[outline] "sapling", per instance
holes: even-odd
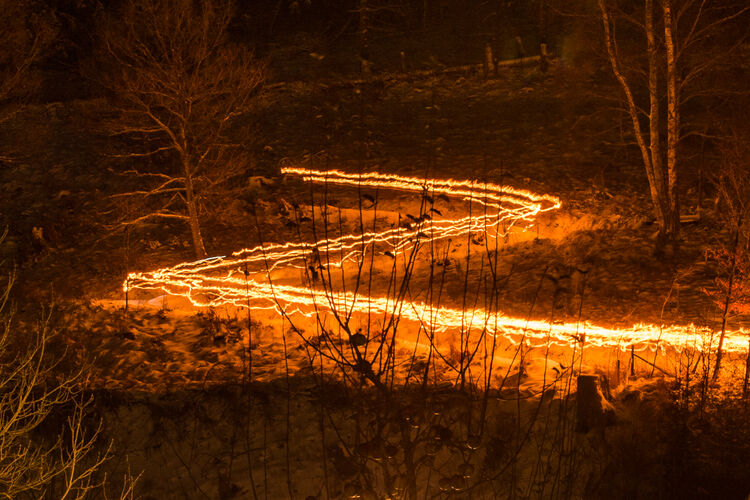
[[[729,243],[707,251],[707,255],[718,264],[719,274],[715,281],[715,287],[705,292],[715,302],[722,312],[721,328],[712,380],[717,380],[721,366],[727,323],[731,314],[741,314],[750,312],[750,256],[748,252],[750,248],[750,237],[748,223],[750,216],[750,168],[747,161],[750,156],[750,148],[746,139],[735,132],[732,136],[721,145],[722,157],[722,164],[718,174],[714,180],[721,206],[725,226],[730,230],[731,237]]]

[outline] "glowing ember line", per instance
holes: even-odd
[[[407,255],[422,241],[446,240],[473,233],[504,236],[509,228],[520,222],[531,222],[541,213],[559,208],[562,204],[558,198],[494,184],[452,180],[430,180],[380,173],[351,174],[334,170],[322,171],[300,168],[283,168],[282,173],[301,177],[304,181],[345,186],[392,189],[434,196],[439,194],[471,201],[485,206],[485,213],[453,219],[420,220],[413,225],[319,240],[314,243],[294,242],[262,245],[234,252],[231,257],[215,257],[146,273],[131,273],[123,285],[125,289],[142,289],[161,290],[168,294],[185,297],[198,306],[217,306],[229,304],[239,307],[249,307],[310,316],[334,310],[344,310],[385,316],[396,313],[403,319],[419,322],[438,332],[463,328],[482,331],[517,342],[522,337],[534,345],[546,342],[561,346],[572,346],[584,339],[587,346],[628,348],[632,345],[639,350],[671,347],[677,350],[687,347],[701,348],[702,338],[712,332],[693,326],[672,326],[638,325],[625,329],[607,328],[586,323],[558,323],[509,317],[479,309],[470,311],[445,307],[436,308],[422,302],[404,300],[396,312],[393,297],[381,297],[284,284],[270,278],[273,272],[306,267],[311,264],[339,267],[348,262],[355,262],[377,246],[388,249],[394,257]],[[727,352],[744,352],[748,349],[746,331],[732,331],[727,334],[724,346]]]

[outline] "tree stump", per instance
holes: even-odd
[[[577,378],[577,416],[576,431],[585,433],[596,428],[602,429],[612,421],[614,416],[614,409],[610,403],[606,400],[601,391],[599,385],[599,375],[579,375]]]

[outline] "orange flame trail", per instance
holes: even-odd
[[[394,311],[394,297],[369,296],[344,291],[332,293],[309,286],[289,285],[270,279],[273,272],[293,268],[304,269],[316,253],[324,249],[326,255],[339,257],[325,261],[328,266],[342,266],[347,262],[355,262],[376,245],[386,247],[395,257],[407,255],[422,239],[445,240],[470,233],[484,234],[501,226],[506,230],[519,223],[532,222],[541,213],[557,209],[562,205],[558,198],[494,184],[452,180],[431,180],[373,172],[360,174],[351,174],[335,170],[323,171],[301,168],[283,168],[281,173],[301,177],[304,181],[354,187],[385,188],[432,196],[443,195],[479,203],[485,207],[485,213],[452,219],[421,221],[414,227],[400,227],[330,238],[311,243],[297,242],[261,245],[235,252],[230,256],[219,256],[149,272],[130,273],[123,285],[124,289],[161,290],[168,294],[187,298],[196,306],[219,306],[227,304],[309,316],[341,308],[361,313],[388,314]],[[701,339],[710,330],[693,326],[636,325],[630,328],[608,328],[587,323],[555,323],[511,317],[478,309],[470,311],[446,307],[434,307],[422,302],[405,300],[398,311],[400,318],[429,324],[437,332],[468,327],[517,342],[522,337],[532,343],[549,342],[554,345],[573,347],[584,338],[587,346],[629,348],[632,344],[638,350],[672,347],[678,351],[685,347],[703,348]],[[746,331],[728,331],[723,345],[727,352],[747,352]]]

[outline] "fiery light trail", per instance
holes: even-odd
[[[502,236],[512,226],[521,222],[532,222],[538,214],[559,208],[562,204],[558,198],[494,184],[452,180],[429,180],[381,173],[351,174],[334,170],[322,171],[300,168],[283,168],[282,173],[301,177],[304,181],[362,188],[385,188],[417,193],[430,198],[440,194],[482,204],[485,208],[484,213],[452,219],[419,218],[412,224],[325,239],[313,243],[295,242],[262,245],[234,252],[231,256],[220,256],[145,273],[130,273],[123,288],[161,290],[168,294],[185,297],[198,306],[218,306],[228,304],[309,316],[332,310],[351,310],[355,312],[387,315],[393,312],[394,298],[371,296],[345,291],[320,290],[312,286],[286,284],[283,279],[272,279],[272,273],[292,268],[304,269],[309,265],[342,267],[346,262],[354,262],[376,248],[387,248],[393,257],[406,255],[423,241],[447,240],[471,233],[489,234],[488,228]],[[447,307],[433,307],[423,302],[404,300],[399,313],[401,318],[426,324],[438,332],[467,328],[503,337],[517,343],[522,336],[533,345],[549,341],[553,345],[572,346],[584,339],[587,346],[628,348],[632,345],[639,350],[670,347],[679,350],[687,346],[701,348],[702,338],[712,332],[693,326],[676,326],[636,325],[630,328],[608,328],[587,323],[555,323],[511,317],[478,309],[469,311]],[[748,349],[746,331],[727,332],[724,347],[727,352],[744,352]],[[473,317],[481,320],[472,322],[466,320]]]

